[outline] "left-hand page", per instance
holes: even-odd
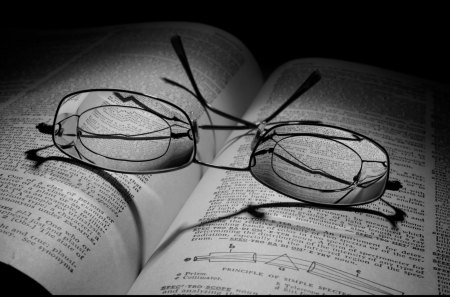
[[[209,26],[189,23],[156,23],[109,27],[85,30],[30,32],[11,38],[16,44],[1,43],[2,56],[0,62],[0,198],[0,261],[9,264],[33,278],[53,294],[106,294],[127,292],[147,259],[201,177],[202,169],[195,164],[174,172],[155,175],[128,175],[97,170],[66,157],[53,146],[51,124],[60,99],[68,93],[84,89],[101,88],[113,88],[137,91],[163,98],[176,104],[200,122],[208,120],[203,107],[184,89],[167,83],[162,78],[168,78],[188,88],[192,88],[170,44],[170,37],[175,34],[181,35],[195,77],[204,96],[213,106],[237,116],[241,115],[262,85],[261,73],[253,57],[244,45],[226,32]],[[226,136],[204,137],[200,141],[200,159],[210,161]],[[224,120],[214,124],[230,124]]]

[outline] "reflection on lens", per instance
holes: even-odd
[[[389,163],[387,152],[375,142],[357,133],[336,127],[324,125],[284,124],[273,127],[267,131],[257,144],[250,162],[250,169],[253,176],[263,184],[289,197],[303,201],[331,205],[356,205],[370,202],[380,198],[384,191],[388,177]]]
[[[278,142],[274,149],[272,157],[272,166],[276,174],[286,181],[300,187],[321,190],[334,190],[343,189],[351,185],[358,177],[359,172],[361,168],[361,159],[353,150],[339,142],[320,137],[306,136],[295,136],[288,137]]]
[[[170,103],[160,99],[137,93],[115,90],[94,90],[74,93],[64,98],[58,109],[54,124],[54,143],[64,153],[76,159],[104,169],[130,173],[152,173],[169,171],[181,168],[191,163],[195,154],[195,144],[190,121],[185,112]]]
[[[79,129],[79,138],[82,143],[87,149],[104,157],[124,161],[141,161],[159,158],[166,153],[170,142],[170,128],[167,123],[159,117],[147,111],[136,108],[112,106],[102,106],[86,111],[80,116],[78,125]]]

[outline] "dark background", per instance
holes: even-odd
[[[289,60],[305,57],[321,57],[341,59],[373,65],[414,75],[450,84],[449,68],[450,64],[449,25],[447,9],[444,5],[433,6],[416,1],[400,2],[363,2],[309,2],[303,1],[291,2],[273,1],[253,2],[235,1],[183,2],[159,2],[150,0],[145,2],[127,1],[100,2],[96,1],[68,1],[37,3],[16,2],[2,3],[0,25],[2,46],[12,48],[26,44],[26,40],[21,40],[21,31],[39,29],[60,30],[141,22],[164,21],[188,21],[205,23],[224,29],[237,37],[244,42],[255,56],[267,77],[276,67]],[[14,293],[47,293],[40,286],[9,266],[0,263],[0,280],[3,285],[13,282],[22,284],[14,288]],[[9,57],[0,53],[0,59],[9,59]]]
[[[369,64],[443,82],[450,83],[449,34],[450,23],[447,8],[444,4],[432,5],[417,1],[370,2],[366,1],[267,1],[260,2],[230,1],[152,1],[122,1],[102,2],[92,1],[67,1],[36,3],[13,3],[11,8],[3,10],[0,19],[2,28],[31,29],[66,29],[140,22],[165,21],[189,21],[206,23],[226,30],[244,42],[255,56],[266,75],[284,62],[297,58],[308,57],[319,57],[334,58]]]

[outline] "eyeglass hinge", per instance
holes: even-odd
[[[258,143],[261,136],[264,131],[265,131],[266,123],[264,120],[263,122],[259,123],[255,136],[252,141],[251,145],[251,149],[254,150],[255,147],[257,143]]]

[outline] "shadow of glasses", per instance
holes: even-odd
[[[368,214],[378,216],[387,220],[390,224],[393,230],[398,230],[398,223],[403,222],[407,216],[405,212],[399,208],[389,203],[383,199],[379,199],[394,210],[394,213],[388,214],[375,210],[365,208],[349,206],[328,206],[313,204],[302,202],[283,202],[267,203],[256,205],[249,205],[240,210],[233,213],[209,220],[203,221],[199,223],[186,226],[181,226],[162,242],[152,255],[151,259],[155,258],[169,246],[178,237],[185,232],[190,230],[234,217],[246,213],[256,218],[265,219],[266,215],[263,209],[290,208],[312,208]],[[40,150],[53,146],[52,145],[45,147],[27,151],[27,159],[36,162],[34,167],[38,167],[47,161],[61,161],[71,163],[93,172],[99,175],[108,181],[115,180],[112,176],[105,171],[93,168],[76,160],[62,157],[42,157],[37,154]],[[139,216],[131,198],[125,189],[117,182],[111,183],[119,192],[123,194],[132,211],[138,218]],[[402,188],[402,184],[398,181],[387,181],[386,190],[397,191]],[[37,126],[41,133],[52,134],[52,126],[42,123]],[[240,136],[248,135],[248,132]],[[274,222],[277,224],[282,222]]]
[[[209,220],[204,221],[194,224],[185,226],[181,226],[166,238],[159,246],[148,261],[155,259],[165,250],[180,236],[184,233],[195,228],[213,224],[220,221],[229,219],[239,215],[247,213],[253,217],[264,220],[267,215],[262,211],[265,209],[284,208],[288,207],[289,208],[293,207],[300,208],[309,208],[328,209],[336,211],[343,211],[369,214],[382,217],[389,222],[393,230],[398,230],[398,223],[403,222],[407,216],[405,212],[399,208],[394,206],[382,199],[380,199],[394,210],[394,214],[386,214],[379,211],[357,207],[329,207],[320,205],[316,205],[300,202],[283,202],[267,203],[256,205],[249,205],[240,210],[233,213]],[[271,222],[275,224],[283,224],[282,222],[278,222],[271,218]]]
[[[127,189],[112,175],[102,170],[97,169],[76,160],[65,157],[55,156],[43,157],[38,154],[41,151],[53,147],[53,145],[43,147],[29,150],[25,152],[26,159],[34,162],[33,167],[36,170],[46,162],[51,161],[63,162],[77,166],[93,173],[97,175],[110,184],[114,189],[118,191],[130,209],[134,219],[137,231],[139,251],[139,262],[141,266],[144,260],[144,250],[145,252],[143,225],[136,205]],[[39,131],[45,134],[52,133],[52,126],[42,123],[38,125],[39,127]],[[140,270],[143,267],[139,267]]]

